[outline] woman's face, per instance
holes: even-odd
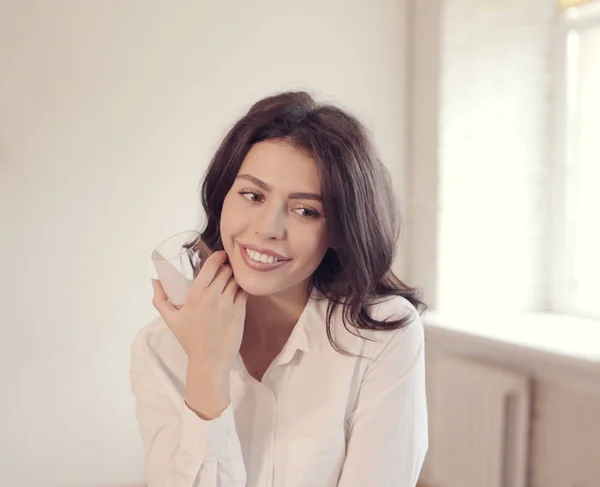
[[[307,281],[318,266],[330,244],[323,209],[319,169],[314,159],[283,141],[270,140],[256,143],[244,159],[233,185],[224,200],[220,225],[221,238],[238,284],[251,295],[262,296],[275,294],[305,286]]]

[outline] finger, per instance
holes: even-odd
[[[222,294],[225,299],[230,302],[234,302],[235,297],[237,292],[240,288],[232,274],[224,288]]]
[[[214,279],[221,265],[225,263],[227,256],[226,252],[222,251],[217,251],[207,258],[193,282],[190,288],[190,295],[198,294],[208,287]]]
[[[223,264],[218,271],[216,276],[213,281],[207,289],[210,289],[213,293],[217,295],[221,295],[224,289],[228,283],[233,274],[232,267],[226,264]]]
[[[238,288],[233,301],[235,305],[244,307],[245,308],[249,294],[238,285]]]
[[[159,280],[152,279],[152,282],[154,293],[152,302],[154,307],[155,307],[167,325],[172,321],[172,317],[177,311],[173,304],[168,301],[168,298]]]

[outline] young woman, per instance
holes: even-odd
[[[136,400],[136,413],[146,451],[146,476],[149,487],[414,487],[428,448],[423,326],[416,308],[421,305],[417,291],[404,285],[391,271],[398,233],[397,211],[387,171],[376,156],[362,124],[335,106],[319,105],[305,92],[290,92],[260,100],[230,130],[212,160],[202,185],[202,202],[208,221],[201,237],[214,252],[201,267],[182,309],[171,306],[159,282],[155,282],[153,303],[162,317],[140,331],[132,346],[131,381]]]

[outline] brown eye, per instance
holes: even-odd
[[[315,210],[310,208],[304,207],[300,207],[302,208],[298,208],[294,209],[295,212],[301,216],[308,219],[311,219],[319,217],[321,215]]]
[[[259,193],[254,191],[246,190],[242,190],[244,191],[239,191],[239,194],[245,199],[251,202],[260,202],[262,199],[262,195]]]

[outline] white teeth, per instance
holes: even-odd
[[[275,258],[271,256],[269,256],[265,254],[261,254],[255,251],[249,249],[245,249],[248,256],[253,260],[259,262],[273,264],[279,261]]]

